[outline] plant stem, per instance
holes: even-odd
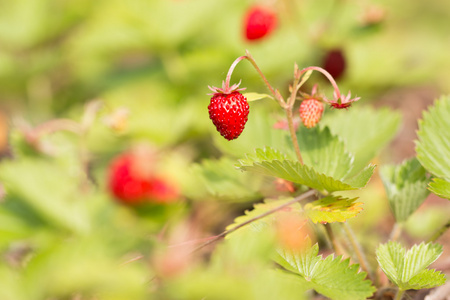
[[[289,201],[266,212],[252,218],[230,229],[225,231],[206,242],[196,248],[191,252],[195,252],[205,247],[206,246],[211,244],[231,233],[255,221],[265,217],[293,204],[301,201],[309,197],[314,195],[316,191],[314,190],[310,190],[300,195]]]
[[[248,57],[246,56],[240,56],[242,57],[238,57],[232,64],[229,69],[226,77],[225,86],[226,88],[230,87],[230,84],[231,76],[237,64],[244,59],[248,59]]]
[[[248,50],[246,50],[246,58],[247,58],[258,73],[267,87],[274,97],[279,104],[281,105],[284,109],[286,105],[284,100],[278,92],[274,90],[272,86],[270,84],[265,76],[260,69],[256,62],[253,58]]]
[[[394,300],[401,300],[403,297],[403,295],[405,291],[401,289],[398,289],[398,290],[395,296]]]
[[[285,111],[287,119],[289,130],[291,138],[294,148],[298,161],[303,165],[303,161],[299,146],[295,128],[293,122],[293,117],[292,108],[285,108]]]
[[[356,238],[353,231],[349,225],[348,223],[344,223],[343,226],[358,259],[358,261],[361,267],[367,274],[369,279],[373,281],[372,277],[372,273],[370,269],[369,268],[369,264],[360,244]]]
[[[330,224],[328,223],[324,225],[327,235],[337,255],[344,255],[344,251],[339,243],[336,238]]]
[[[314,70],[319,72],[326,76],[329,81],[332,85],[334,89],[334,95],[336,98],[336,100],[340,98],[341,97],[339,88],[338,87],[336,82],[332,76],[327,71],[322,68],[314,66],[310,66],[310,67],[305,68],[300,71],[300,75],[304,74],[305,73],[310,70]]]
[[[434,242],[444,234],[450,227],[450,220],[445,224],[429,238],[427,242]]]
[[[389,239],[389,240],[394,241],[396,241],[400,236],[402,231],[402,227],[401,224],[397,223],[395,223],[390,234]]]

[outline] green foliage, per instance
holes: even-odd
[[[257,199],[262,196],[259,191],[262,186],[262,178],[253,174],[238,172],[233,165],[233,161],[229,158],[224,157],[219,160],[204,160],[199,164],[195,164],[192,169],[192,171],[203,184],[209,194],[220,199],[232,201],[249,201]]]
[[[254,209],[246,211],[244,215],[237,217],[232,224],[228,225],[226,229],[228,230],[232,229],[261,215],[267,212],[292,200],[293,199],[281,199],[277,200],[265,200],[264,203],[259,203],[254,205]],[[270,230],[273,224],[277,217],[277,213],[263,217],[259,219],[252,222],[246,226],[240,228],[237,232],[241,233],[247,231],[260,232],[266,229]],[[295,203],[283,209],[284,212],[289,211],[298,214],[299,219],[302,217],[301,210],[301,206],[299,203]],[[231,237],[235,235],[235,233],[231,233],[226,237]]]
[[[168,281],[167,290],[172,299],[202,299],[206,297],[216,299],[274,299],[300,300],[306,299],[305,294],[307,287],[290,274],[274,270],[271,266],[270,256],[274,246],[273,242],[268,235],[256,235],[252,232],[241,232],[240,236],[236,234],[232,239],[228,239],[216,249],[208,265],[198,267],[194,272],[189,272],[180,278]]]
[[[380,174],[386,190],[391,209],[397,222],[405,222],[409,216],[417,210],[429,194],[427,187],[429,180],[425,170],[416,158],[413,158],[398,166],[386,165],[381,168]]]
[[[389,242],[379,246],[376,252],[378,263],[390,280],[402,290],[413,289],[431,288],[445,283],[445,276],[441,273],[434,270],[425,269],[441,255],[443,250],[441,245],[429,243],[427,244],[423,243],[414,246],[408,251],[396,242]]]
[[[331,255],[324,259],[318,255],[319,248],[317,244],[312,246],[308,239],[304,249],[300,250],[282,249],[278,250],[278,254],[276,261],[287,270],[299,275],[299,280],[310,288],[315,290],[319,293],[334,300],[357,299],[365,299],[371,296],[375,290],[369,280],[365,280],[366,274],[363,272],[358,272],[359,265],[349,265],[349,259],[343,260],[341,256],[335,258]]]
[[[214,145],[225,154],[230,156],[239,158],[244,156],[247,153],[253,152],[255,148],[263,148],[267,146],[272,148],[289,149],[290,143],[287,130],[274,129],[273,119],[276,115],[272,114],[269,110],[262,107],[255,107],[260,104],[251,105],[248,122],[245,126],[245,129],[238,139],[231,141],[226,140],[214,131]],[[293,151],[291,157],[295,157]]]
[[[435,194],[443,198],[450,199],[450,182],[446,180],[439,178],[433,178],[432,182],[429,183],[429,190]]]
[[[273,97],[272,96],[268,94],[257,93],[251,92],[253,93],[244,93],[243,95],[247,100],[247,102],[250,102],[260,100],[267,98],[268,98],[272,99]]]
[[[445,129],[450,128],[450,96],[443,96],[427,111],[423,113],[423,119],[419,123],[418,139],[416,149],[418,159],[424,167],[434,175],[446,180],[450,180],[450,131]]]
[[[246,156],[246,159],[239,160],[239,169],[246,170],[270,176],[277,177],[313,188],[322,191],[335,192],[333,191],[353,190],[361,188],[365,186],[373,173],[375,166],[370,166],[366,168],[359,174],[355,177],[342,181],[318,172],[313,168],[300,164],[299,162],[287,159],[285,155],[278,151],[267,147],[264,149],[256,149],[255,154]],[[340,168],[333,164],[326,164],[325,167],[330,166],[330,172],[334,172],[338,174],[343,174]]]
[[[329,128],[319,129],[317,126],[311,129],[301,126],[297,131],[297,136],[304,164],[315,169],[313,170],[339,180],[346,179],[349,172],[352,168],[352,162],[354,158],[347,150],[343,142],[339,139],[337,135],[332,135]]]
[[[321,126],[328,126],[333,134],[339,136],[345,142],[346,150],[354,155],[353,169],[349,172],[349,175],[355,175],[362,168],[368,164],[375,156],[395,135],[399,129],[401,118],[400,114],[387,109],[374,110],[366,106],[356,105],[349,110],[341,111],[336,110],[331,114],[326,114],[321,122]]]
[[[79,233],[83,233],[89,230],[90,226],[87,212],[78,192],[78,185],[82,184],[79,177],[75,176],[68,170],[53,162],[42,159],[35,160],[29,159],[24,159],[17,161],[3,162],[0,168],[0,179],[4,186],[7,193],[7,197],[4,206],[6,210],[16,212],[26,220],[32,222],[31,226],[36,226],[36,224],[54,226],[61,229]]]
[[[304,205],[304,211],[305,215],[309,218],[315,223],[322,223],[345,222],[347,219],[352,218],[359,214],[362,211],[361,202],[355,202],[357,198],[352,199],[333,196],[332,195],[315,201]]]

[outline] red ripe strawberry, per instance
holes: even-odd
[[[208,108],[210,118],[220,134],[228,140],[236,139],[242,132],[248,119],[249,107],[247,100],[237,89],[229,93],[216,92],[211,99]]]
[[[248,41],[257,40],[262,38],[270,33],[274,30],[277,25],[277,15],[272,9],[268,7],[258,6],[254,6],[249,9],[246,14],[244,26],[245,26],[245,35]]]
[[[320,120],[322,116],[322,114],[324,110],[324,103],[314,98],[310,98],[312,99],[307,99],[303,100],[300,106],[299,111],[300,117],[304,125],[308,128],[312,128],[316,126],[316,125]]]
[[[343,51],[340,49],[333,49],[329,51],[328,51],[324,58],[323,63],[322,65],[325,70],[329,72],[334,79],[337,80],[342,77],[346,69],[346,60]]]
[[[178,195],[176,188],[155,174],[152,166],[154,158],[150,156],[131,152],[120,155],[114,159],[110,166],[109,171],[108,185],[110,191],[120,202],[133,205],[137,204],[141,204],[145,202],[153,202],[157,203],[170,202],[176,199]]]

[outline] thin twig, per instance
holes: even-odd
[[[358,261],[361,267],[367,274],[369,279],[373,281],[373,275],[370,269],[369,270],[369,265],[366,257],[359,242],[357,240],[352,229],[351,228],[347,223],[344,223],[343,226],[346,233],[354,250],[356,255],[357,255]]]
[[[343,255],[345,254],[343,249],[342,247],[337,240],[332,229],[330,224],[328,223],[324,225],[327,235],[331,243],[333,248],[337,255]]]
[[[230,229],[225,231],[206,242],[196,248],[191,252],[195,252],[223,238],[227,235],[253,222],[260,219],[272,214],[276,212],[297,202],[299,202],[309,197],[314,195],[316,191],[314,190],[309,190],[303,194],[298,196],[291,200],[266,212],[252,218]]]

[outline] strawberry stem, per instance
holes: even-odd
[[[336,82],[329,72],[322,68],[314,66],[310,66],[310,67],[305,68],[300,71],[300,75],[305,73],[310,70],[314,70],[319,72],[323,74],[329,81],[332,85],[334,89],[334,96],[336,99],[334,100],[338,101],[341,97],[341,94]]]
[[[286,104],[284,100],[279,92],[275,91],[266,78],[258,66],[248,50],[246,50],[246,60],[247,58],[258,73],[267,87],[274,97],[279,104],[284,108],[285,108]]]
[[[247,56],[242,56],[240,57],[239,57],[233,62],[228,71],[226,78],[225,84],[223,88],[227,91],[230,89],[230,84],[231,76],[237,64],[244,59],[247,59]]]

